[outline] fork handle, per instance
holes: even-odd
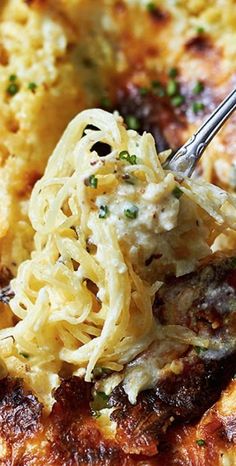
[[[173,155],[168,158],[164,166],[164,168],[177,172],[185,176],[191,176],[195,168],[197,162],[210,142],[236,108],[236,89],[234,89],[220,104],[203,124],[179,150]]]

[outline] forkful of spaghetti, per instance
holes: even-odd
[[[69,125],[49,160],[45,173],[35,186],[31,196],[29,211],[30,220],[35,231],[34,248],[30,259],[20,265],[17,276],[11,283],[15,295],[9,304],[18,321],[15,326],[0,331],[0,346],[4,344],[4,361],[10,373],[25,366],[25,379],[30,387],[50,410],[54,400],[53,393],[65,368],[71,374],[84,377],[86,381],[92,381],[97,368],[102,367],[115,373],[122,371],[125,365],[155,342],[167,338],[153,314],[153,305],[156,293],[167,275],[181,276],[193,271],[203,259],[210,255],[215,242],[221,233],[234,230],[236,226],[236,204],[234,195],[201,180],[178,175],[173,171],[163,168],[162,164],[169,153],[157,154],[153,137],[146,133],[139,135],[135,130],[127,130],[121,116],[96,109],[83,111]],[[168,338],[186,344],[186,333],[172,325],[168,331]],[[191,331],[187,338],[195,346],[206,347],[209,341]],[[98,143],[106,144],[107,155],[99,156]]]

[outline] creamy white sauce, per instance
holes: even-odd
[[[123,386],[124,390],[128,396],[130,403],[135,404],[137,400],[138,393],[144,390],[152,388],[156,385],[159,380],[167,375],[168,372],[181,373],[182,369],[182,365],[181,360],[177,359],[185,352],[187,346],[169,338],[164,339],[166,340],[157,341],[150,346],[148,350],[143,353],[126,366],[125,370],[120,374],[113,374],[97,383],[97,389],[104,391],[108,396],[118,384],[123,381]]]
[[[171,192],[173,183],[172,177],[157,184],[153,183],[148,184],[137,179],[135,186],[124,182],[120,184],[115,192],[97,197],[96,202],[97,207],[107,205],[109,210],[109,214],[107,221],[111,223],[115,227],[118,238],[125,247],[127,253],[132,263],[144,262],[156,252],[159,240],[159,234],[171,230],[177,226],[179,209],[179,200],[174,197]],[[128,209],[132,210],[133,205],[138,209],[137,218],[127,218],[124,212]],[[168,190],[168,184],[170,184],[170,188]]]

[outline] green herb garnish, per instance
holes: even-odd
[[[105,392],[97,392],[97,395],[101,397],[104,401],[107,401],[109,398],[108,394],[107,396]]]
[[[107,217],[109,214],[109,210],[107,205],[101,205],[99,211],[99,218],[103,219],[107,218]]]
[[[205,106],[203,102],[193,102],[192,107],[193,112],[196,114],[201,111],[204,110]]]
[[[9,83],[10,83],[6,89],[6,91],[10,96],[14,96],[19,90],[19,85],[16,83],[17,77],[15,74],[11,74],[9,77]]]
[[[171,68],[170,68],[168,72],[168,76],[171,78],[175,78],[177,76],[178,72],[177,68],[173,67]]]
[[[86,179],[84,183],[85,183],[86,186],[89,186],[95,189],[96,189],[98,184],[98,180],[95,175],[90,175],[89,178]]]
[[[149,2],[146,6],[146,7],[149,13],[150,12],[154,12],[156,10],[156,6],[154,2]]]
[[[170,79],[167,84],[166,89],[167,95],[171,97],[172,96],[176,95],[178,92],[179,87],[178,83],[174,79]]]
[[[183,195],[183,191],[177,186],[173,189],[172,194],[178,199]]]
[[[109,403],[109,396],[105,394],[107,393],[100,391],[96,391],[93,400],[90,404],[91,412],[93,416],[97,418],[101,416],[100,410],[104,409],[109,407],[108,401]],[[99,368],[97,367],[97,369],[101,369]]]
[[[9,81],[13,82],[16,81],[17,77],[15,74],[13,74],[9,76]]]
[[[129,129],[138,130],[140,127],[140,123],[137,118],[133,115],[128,115],[125,119],[125,121]]]
[[[28,89],[32,91],[34,94],[37,88],[37,84],[34,82],[30,82],[28,85]]]
[[[100,105],[105,108],[110,108],[111,106],[111,102],[109,98],[105,96],[101,98],[100,101]]]
[[[205,446],[206,444],[205,440],[201,439],[197,439],[196,442],[197,445],[200,446]]]
[[[96,412],[96,411],[100,411],[100,410],[108,407],[109,396],[104,393],[106,392],[96,392],[96,393],[93,400],[90,404],[92,410]]]
[[[131,164],[132,165],[138,164],[137,163],[137,158],[135,154],[130,155],[128,151],[121,151],[118,156],[120,160],[124,160]]]
[[[95,377],[101,377],[101,376],[106,374],[107,375],[111,374],[113,372],[109,369],[104,367],[96,366],[95,367],[93,371],[94,378]]]
[[[132,204],[129,208],[125,209],[124,212],[125,216],[130,219],[135,219],[137,218],[139,209],[138,208],[136,205]]]
[[[208,350],[208,348],[196,346],[194,348],[195,352],[199,355],[204,352]]]
[[[10,83],[6,90],[7,92],[10,96],[14,96],[19,90],[19,87],[17,83],[12,82],[11,85]]]
[[[196,29],[196,31],[198,34],[202,34],[206,31],[205,30],[202,26],[198,26]]]
[[[132,154],[129,159],[129,163],[132,165],[138,164],[137,163],[137,158],[135,154]]]
[[[185,97],[184,96],[179,94],[179,95],[174,96],[171,100],[171,104],[176,107],[177,107],[181,106],[184,102],[185,101]]]
[[[142,88],[139,88],[139,91],[140,95],[144,96],[148,94],[149,91],[148,88],[144,87],[140,87]]]
[[[20,355],[26,359],[30,358],[29,357],[29,354],[24,352],[19,352]]]
[[[193,89],[193,93],[195,94],[199,94],[204,90],[204,86],[202,82],[200,81],[196,81],[196,82]]]

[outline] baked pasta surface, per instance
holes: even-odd
[[[22,262],[31,256],[34,232],[28,217],[28,201],[35,182],[42,176],[48,159],[69,121],[82,109],[97,106],[109,111],[118,110],[128,127],[139,132],[148,131],[154,136],[158,152],[178,148],[235,84],[236,26],[235,1],[171,1],[161,2],[100,0],[39,1],[7,0],[0,4],[0,103],[2,107],[0,131],[0,241],[2,302],[0,319],[1,329],[14,326],[18,320],[9,307],[7,286]],[[30,383],[26,377],[27,353],[22,352],[22,364],[16,364],[6,343],[2,348],[3,356],[9,360],[8,374],[3,363],[0,396],[1,465],[74,465],[78,464],[111,465],[170,465],[174,464],[194,466],[231,465],[235,464],[235,384],[233,377],[235,370],[234,336],[235,326],[234,304],[235,284],[234,260],[228,261],[220,257],[214,266],[203,265],[195,274],[164,285],[157,294],[153,307],[155,318],[163,325],[185,325],[192,331],[205,336],[207,332],[223,346],[213,355],[197,346],[189,353],[182,347],[173,353],[174,364],[151,389],[142,389],[133,406],[122,379],[133,382],[148,361],[155,360],[155,347],[149,349],[149,353],[127,366],[118,384],[113,382],[111,374],[97,374],[94,395],[94,382],[84,382],[77,377],[67,378],[70,371],[64,371],[64,380],[53,396],[55,400],[50,415],[45,416],[45,408],[34,392],[30,393]],[[198,170],[201,177],[233,193],[236,186],[234,116],[230,121],[215,139],[207,151]],[[216,249],[235,248],[235,233],[231,230],[220,235]],[[207,280],[215,286],[216,293],[206,287]],[[193,297],[189,291],[193,287],[196,291]]]

